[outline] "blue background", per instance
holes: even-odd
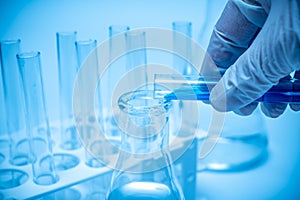
[[[202,46],[206,48],[210,33],[226,2],[225,0],[181,0],[177,1],[167,0],[141,0],[137,1],[131,0],[124,1],[110,0],[87,1],[69,0],[39,0],[34,1],[18,0],[0,0],[0,40],[20,38],[22,51],[39,50],[41,54],[48,112],[51,121],[58,119],[58,78],[55,33],[59,31],[78,31],[78,40],[95,39],[100,42],[108,38],[108,26],[115,24],[128,25],[132,28],[139,27],[158,27],[171,28],[172,21],[184,20],[193,22],[193,38],[199,41]],[[198,174],[198,199],[291,199],[300,198],[300,179],[300,112],[296,113],[288,108],[283,115],[276,119],[265,118],[269,140],[269,159],[264,165],[245,172],[225,173],[202,172]],[[211,2],[208,7],[206,1]]]

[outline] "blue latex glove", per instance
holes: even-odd
[[[222,72],[226,72],[211,92],[210,101],[215,109],[221,111],[234,111],[237,113],[246,115],[251,114],[258,104],[252,101],[260,97],[274,85],[276,85],[282,78],[287,77],[292,71],[300,69],[300,0],[229,0],[224,10],[213,31],[208,48],[208,53]],[[278,116],[283,112],[287,105],[285,104],[272,104],[262,103],[262,110],[267,116],[274,117]],[[294,105],[290,107],[295,110],[299,110],[299,105]]]

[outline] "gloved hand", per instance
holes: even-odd
[[[288,76],[292,71],[300,69],[300,0],[295,0],[229,0],[221,16],[216,25],[210,40],[208,48],[208,53],[221,71],[226,72],[216,86],[212,89],[210,97],[211,104],[216,110],[223,111],[234,111],[239,114],[249,115],[256,108],[257,104],[252,101],[260,97],[283,78]],[[283,112],[287,105],[283,103],[281,104],[274,104],[262,103],[262,110],[267,116],[274,117],[278,116]],[[299,105],[294,105],[290,107],[294,110],[300,110]]]

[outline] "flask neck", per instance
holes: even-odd
[[[118,102],[120,112],[117,118],[119,126],[122,131],[122,147],[128,152],[136,154],[147,154],[159,151],[166,145],[168,145],[168,115],[169,107],[171,106],[170,102],[153,98],[153,91],[143,90],[127,93],[121,96]]]

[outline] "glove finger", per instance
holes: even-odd
[[[268,117],[275,118],[279,117],[285,110],[287,106],[287,104],[285,103],[267,103],[263,102],[265,103],[261,103],[261,109],[264,114]]]
[[[235,113],[242,116],[246,116],[251,115],[256,108],[257,108],[258,104],[257,102],[253,102],[245,106],[244,107],[234,111],[234,113]]]
[[[221,111],[232,111],[237,110],[249,104],[260,97],[268,90],[272,87],[272,83],[264,76],[261,68],[254,66],[250,66],[249,59],[244,57],[248,57],[248,54],[243,54],[234,65],[233,65],[226,71],[224,75],[212,90],[210,96],[210,101],[212,105],[216,110]]]

